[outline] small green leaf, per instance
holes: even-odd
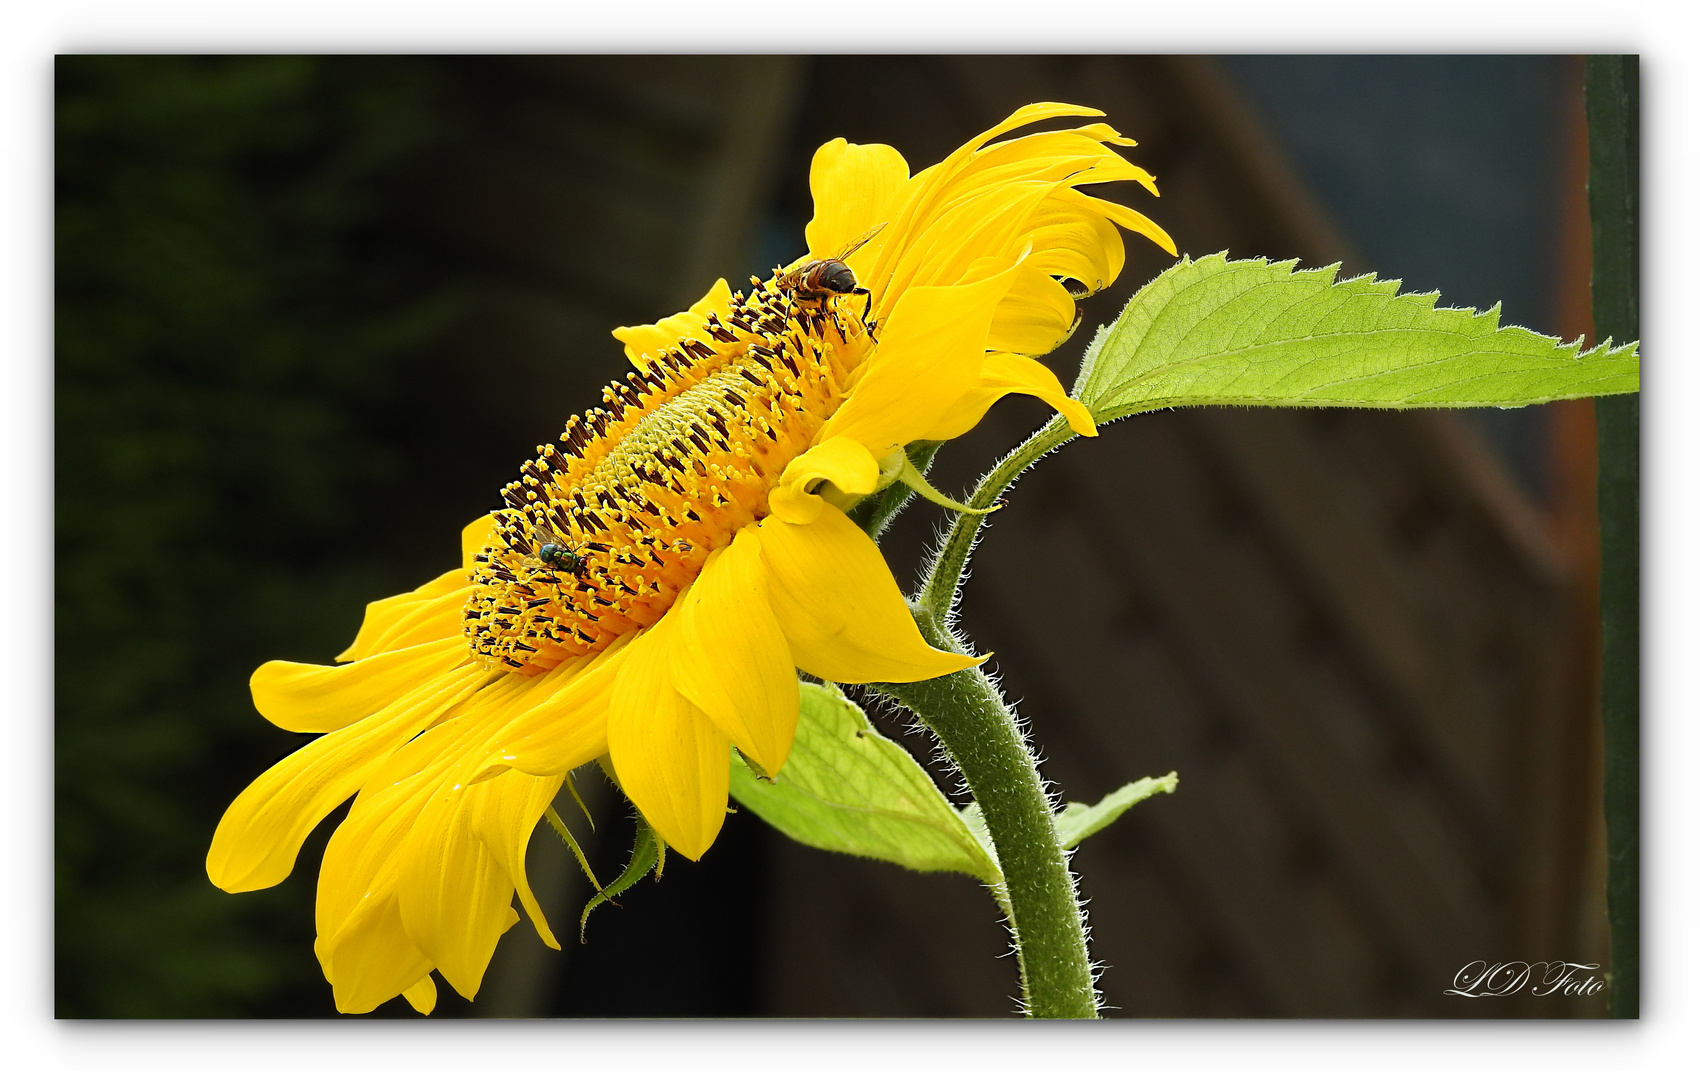
[[[1162,777],[1155,778],[1148,777],[1126,784],[1096,804],[1070,803],[1055,818],[1060,845],[1065,849],[1074,848],[1082,841],[1112,823],[1132,806],[1155,794],[1173,792],[1178,784],[1178,776],[1174,771]]]
[[[1101,423],[1139,412],[1175,406],[1216,405],[1407,407],[1519,406],[1556,400],[1632,392],[1640,389],[1637,344],[1612,347],[1609,341],[1588,351],[1520,327],[1499,327],[1498,307],[1486,312],[1434,306],[1439,294],[1398,294],[1398,280],[1378,281],[1371,275],[1336,282],[1337,267],[1295,271],[1296,262],[1232,261],[1220,253],[1194,261],[1186,257],[1139,291],[1111,327],[1101,329],[1088,351],[1075,393]]]
[[[637,831],[632,854],[625,870],[608,886],[599,890],[586,905],[581,916],[581,943],[584,943],[584,931],[590,912],[604,902],[613,902],[613,897],[625,892],[654,867],[659,878],[661,861],[664,857],[664,846],[648,823],[640,814],[637,820]]]
[[[858,707],[833,687],[802,683],[799,726],[790,756],[778,776],[770,781],[756,777],[735,752],[732,756],[731,791],[736,800],[793,840],[818,848],[893,862],[913,870],[962,872],[992,884],[1002,879],[996,863],[919,764],[900,745],[878,734]]]
[[[1060,846],[1066,849],[1076,847],[1081,841],[1112,823],[1130,807],[1154,794],[1173,792],[1178,784],[1178,774],[1172,772],[1160,778],[1144,778],[1125,785],[1096,804],[1070,803],[1054,818]],[[978,802],[972,802],[959,811],[970,831],[983,845],[987,853],[996,852]]]

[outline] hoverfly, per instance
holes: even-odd
[[[808,261],[782,276],[776,284],[780,289],[789,290],[798,300],[822,301],[833,295],[862,295],[867,298],[863,318],[865,322],[871,310],[871,292],[858,284],[853,271],[847,266],[845,260],[874,238],[887,224],[882,222],[852,242],[836,257]]]

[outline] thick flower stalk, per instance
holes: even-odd
[[[1095,111],[1050,103],[1026,107],[915,177],[892,147],[832,141],[816,152],[810,179],[816,205],[804,257],[743,294],[719,281],[695,307],[654,325],[616,330],[635,369],[521,468],[498,509],[463,532],[464,564],[410,593],[372,603],[355,642],[330,666],[270,661],[251,680],[255,706],[274,725],[321,736],[265,773],[235,800],[218,827],[207,860],[211,880],[230,892],[268,887],[286,877],[310,829],[352,795],[355,802],[328,844],[319,876],[316,952],[342,1012],[366,1012],[400,993],[424,1013],[435,1003],[434,970],[471,999],[501,935],[516,922],[515,894],[546,944],[558,946],[524,876],[526,844],[571,769],[600,758],[667,845],[696,860],[712,845],[726,814],[731,750],[771,775],[784,768],[798,719],[797,670],[839,683],[907,683],[939,677],[980,661],[927,645],[876,545],[843,511],[898,477],[906,443],[948,440],[970,429],[1002,395],[1025,392],[1052,404],[1080,434],[1094,434],[1092,418],[1035,359],[1067,337],[1076,323],[1075,298],[1112,282],[1124,264],[1118,225],[1175,248],[1144,215],[1076,190],[1082,185],[1131,179],[1156,193],[1152,178],[1109,148],[1134,144],[1103,123],[992,141],[1033,122]]]

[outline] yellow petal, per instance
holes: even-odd
[[[364,718],[398,699],[429,678],[470,662],[464,638],[458,634],[451,638],[427,642],[334,667],[273,660],[260,666],[249,680],[255,708],[275,726],[294,732],[330,732]]]
[[[1033,250],[1026,262],[1033,272],[1074,280],[1082,285],[1086,294],[1097,293],[1118,277],[1125,264],[1125,247],[1118,228],[1106,218],[1089,207],[1083,209],[1075,202],[1086,198],[1071,188],[1061,188],[1042,204],[1029,224]]]
[[[768,598],[797,666],[823,679],[846,683],[919,681],[977,665],[977,659],[934,649],[923,640],[898,586],[874,542],[838,509],[827,506],[815,523],[798,526],[769,517],[757,529],[768,574]]]
[[[461,534],[462,568],[443,574],[413,591],[369,603],[355,642],[335,658],[339,663],[367,658],[375,654],[458,634],[465,602],[470,593],[469,576],[474,556],[495,539],[494,518],[485,514],[465,527]]]
[[[876,460],[931,431],[955,400],[974,386],[984,360],[987,337],[993,314],[1014,279],[1015,268],[974,284],[911,289],[898,301],[868,369],[844,405],[825,424],[815,438],[819,444],[840,435],[863,444]]]
[[[999,270],[1020,258],[1029,244],[1029,223],[1046,200],[1067,182],[1020,180],[987,189],[942,209],[916,236],[916,240],[894,266],[887,289],[897,293],[918,287],[963,284],[987,275],[971,272],[984,259],[997,261]]]
[[[334,942],[325,942],[319,946],[326,977],[331,982],[336,1008],[342,1013],[363,1014],[412,989],[432,971],[432,962],[413,943],[402,924],[394,897],[364,910],[357,923],[347,928]]]
[[[1002,122],[971,140],[969,145],[977,147],[1011,130],[1047,119],[1064,116],[1081,116],[1094,117],[1106,115],[1102,110],[1060,102],[1037,102],[1020,107]]]
[[[463,570],[469,571],[473,568],[473,557],[496,540],[496,529],[493,515],[487,514],[470,523],[463,528],[461,536],[461,548],[463,559]]]
[[[561,775],[602,755],[607,751],[606,722],[613,684],[632,642],[644,636],[642,631],[620,638],[580,667],[551,695],[517,716],[497,735],[495,748],[484,767],[503,766],[538,776]]]
[[[699,709],[674,689],[671,666],[673,615],[672,611],[629,648],[629,655],[616,680],[608,717],[608,744],[613,766],[623,790],[667,844],[694,861],[710,847],[723,823],[728,798],[730,739]]]
[[[552,686],[544,680],[557,675],[558,669],[540,676],[524,677],[486,672],[491,681],[452,709],[436,724],[395,751],[377,767],[364,785],[361,801],[377,797],[377,791],[390,789],[403,782],[423,784],[426,775],[438,775],[452,764],[450,757],[475,750],[482,751],[488,736],[519,711],[520,704],[537,700],[562,684],[558,682]],[[481,744],[472,748],[474,740]]]
[[[515,771],[468,789],[468,803],[476,808],[476,832],[512,881],[523,907],[544,944],[553,949],[560,949],[529,883],[525,868],[526,852],[540,820],[562,786],[565,775],[537,777]]]
[[[1102,159],[1121,160],[1119,156],[1102,144],[1110,143],[1135,147],[1138,142],[1123,137],[1111,126],[1100,122],[1073,128],[1035,133],[1019,136],[985,147],[975,157],[973,167],[980,171],[996,168],[1012,160],[1029,159],[1071,160],[1081,158],[1091,161]]]
[[[985,143],[1014,128],[1062,115],[1102,116],[1102,111],[1057,103],[1043,102],[1021,107],[1000,123],[971,139],[940,163],[924,170],[909,180],[892,198],[893,207],[900,207],[886,233],[883,251],[864,277],[864,284],[878,294],[886,294],[898,258],[913,247],[934,216],[959,193],[953,190],[966,166]]]
[[[414,954],[393,940],[398,932],[462,993],[475,993],[499,936],[517,919],[509,905],[514,885],[505,867],[506,853],[496,853],[485,843],[482,813],[491,803],[489,792],[467,793],[469,777],[490,755],[492,737],[516,715],[555,693],[570,674],[559,669],[533,678],[499,677],[454,707],[437,725],[398,748],[371,769],[346,818],[326,846],[315,907],[321,958],[343,1004],[355,1010],[411,988],[420,974],[400,983]],[[380,974],[368,976],[356,970],[374,964]]]
[[[428,974],[403,993],[407,1000],[420,1015],[429,1015],[434,1009],[437,999],[437,991],[435,980]]]
[[[1152,240],[1172,256],[1177,254],[1176,245],[1168,233],[1146,216],[1119,204],[1105,200],[1089,198],[1097,209],[1113,222]]]
[[[491,785],[440,785],[419,813],[403,849],[396,887],[399,914],[410,940],[432,961],[448,983],[466,999],[474,999],[500,936],[508,928],[514,885],[499,861],[474,831]]]
[[[684,338],[699,336],[712,312],[724,318],[731,311],[731,291],[725,279],[719,279],[699,301],[686,311],[661,320],[657,323],[631,327],[618,327],[611,333],[624,345],[627,357],[639,371],[647,370],[650,366],[645,356],[654,356],[674,347]]]
[[[484,757],[489,739],[541,679],[502,677],[484,686],[459,704],[434,726],[398,748],[372,768],[344,819],[327,843],[321,866],[314,911],[318,932],[327,949],[334,947],[344,929],[359,923],[364,912],[394,895],[407,846],[423,835],[414,829],[436,793],[472,771]]]
[[[943,161],[917,174],[910,186],[920,189],[910,193],[910,211],[917,216],[929,209],[928,201],[949,188],[960,176],[964,168],[986,143],[1016,128],[1060,116],[1102,116],[1102,110],[1051,102],[1040,102],[1021,107],[1000,123],[970,139]],[[913,222],[900,222],[899,231],[905,231]]]
[[[525,871],[525,851],[540,818],[562,785],[564,775],[537,777],[510,771],[478,784],[475,774],[489,757],[493,741],[484,732],[505,730],[512,718],[559,692],[547,681],[567,682],[572,676],[559,669],[541,677],[513,681],[522,688],[487,707],[480,731],[468,731],[454,747],[439,749],[436,754],[461,758],[454,769],[444,773],[434,795],[417,817],[398,885],[404,920],[413,936],[458,991],[469,997],[476,990],[500,932],[491,916],[494,907],[505,906],[515,889],[544,943],[559,948],[529,885]],[[462,908],[462,881],[478,881],[489,891],[469,916]],[[467,938],[460,925],[470,920],[482,933]]]
[[[857,145],[839,138],[822,145],[814,155],[809,177],[816,210],[814,217],[805,229],[811,259],[837,258],[853,242],[882,222],[880,215],[909,177],[907,163],[894,148],[881,144]],[[886,238],[877,235],[868,245],[867,256],[875,256]]]
[[[340,663],[365,659],[375,655],[444,639],[462,637],[465,608],[473,590],[464,571],[456,570],[443,575],[418,591],[368,603],[366,616],[355,642],[334,659]],[[425,592],[439,588],[445,583],[452,583],[452,587],[434,595]]]
[[[1133,165],[1103,144],[1138,145],[1132,140],[1122,138],[1106,125],[1094,124],[1069,130],[1039,133],[1013,138],[984,148],[966,164],[956,179],[957,186],[996,186],[1014,177],[1071,178],[1076,185],[1133,180],[1145,186],[1153,195],[1157,194],[1154,178],[1145,170]]]
[[[366,787],[351,806],[348,817],[336,828],[327,844],[321,863],[315,902],[315,922],[319,940],[317,947],[328,978],[335,982],[332,959],[341,942],[349,935],[359,935],[382,906],[395,904],[400,863],[408,836],[432,789],[428,783],[399,783],[380,788]],[[390,992],[390,997],[412,983],[405,983]],[[404,934],[396,909],[397,930]]]
[[[678,690],[709,717],[745,755],[756,762],[768,775],[776,775],[788,757],[798,720],[799,698],[796,673],[785,638],[766,602],[766,575],[755,526],[746,526],[729,546],[713,554],[689,591],[675,606],[673,616],[678,622],[672,654],[672,673]]]
[[[1135,211],[1079,193],[1077,186],[1132,180],[1157,193],[1151,174],[1125,161],[1106,144],[1135,145],[1107,125],[1097,124],[990,141],[1016,128],[1051,117],[1098,114],[1093,110],[1057,103],[1041,103],[1019,110],[993,128],[970,140],[944,161],[916,175],[890,198],[890,208],[879,216],[890,219],[877,260],[854,267],[859,281],[874,293],[874,307],[883,322],[907,288],[955,283],[961,268],[985,257],[1011,258],[1023,243],[1031,243],[1036,267],[1045,273],[1071,277],[1094,292],[1115,278],[1125,258],[1121,239],[1111,222],[1144,234],[1173,254],[1174,243],[1159,227]],[[1032,196],[1049,188],[1035,208]],[[993,347],[1015,349],[1013,342]]]
[[[358,790],[375,765],[484,683],[488,676],[478,668],[468,667],[442,674],[407,693],[372,716],[317,739],[266,771],[234,800],[221,819],[207,854],[209,879],[222,890],[238,892],[268,887],[282,881],[291,872],[301,844],[319,821]]]
[[[415,590],[368,603],[365,616],[355,641],[334,659],[339,663],[359,659],[387,650],[375,647],[379,639],[389,635],[399,621],[416,619],[419,608],[468,586],[468,581],[464,570],[454,570],[441,575]],[[436,636],[448,637],[447,633]]]
[[[1045,355],[1065,341],[1076,327],[1076,302],[1064,286],[1047,274],[1029,271],[1019,275],[997,310],[988,335],[987,348],[993,351],[1019,353],[1030,356]]]
[[[977,384],[955,402],[936,426],[923,437],[928,440],[945,441],[955,438],[977,425],[991,405],[1009,393],[1024,393],[1039,398],[1062,413],[1076,433],[1089,437],[1096,435],[1096,427],[1089,411],[1079,401],[1069,398],[1054,374],[1048,367],[1025,356],[1003,353],[988,356]]]
[[[879,464],[862,443],[850,438],[837,436],[825,440],[791,461],[784,470],[775,489],[769,493],[769,503],[772,513],[788,521],[803,525],[815,519],[825,501],[814,492],[817,484],[824,480],[846,495],[859,496],[871,493],[879,482]]]

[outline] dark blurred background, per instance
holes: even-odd
[[[232,898],[205,881],[204,849],[223,807],[255,775],[305,740],[270,728],[249,705],[247,675],[270,657],[326,662],[352,638],[366,601],[407,589],[453,564],[460,525],[488,508],[519,462],[626,367],[610,327],[653,320],[695,300],[717,275],[737,281],[800,254],[811,152],[831,136],[894,144],[918,170],[1025,102],[1048,99],[1095,105],[1142,145],[1129,156],[1157,174],[1165,196],[1114,192],[1165,224],[1184,252],[1343,262],[1552,333],[1589,331],[1580,64],[1568,57],[245,57],[61,57],[56,68],[56,1012],[67,1017],[320,1017],[334,1014],[311,950],[313,878],[328,822],[282,887]],[[1021,483],[981,545],[962,620],[1023,706],[1064,798],[1091,801],[1129,779],[1179,770],[1182,785],[1088,842],[1077,857],[1111,1016],[1594,1016],[1604,999],[1460,1000],[1440,993],[1469,960],[1603,960],[1592,539],[1592,410],[1571,405],[1451,414],[1207,409],[1134,417],[1070,447]],[[591,919],[587,943],[550,953],[523,924],[505,939],[476,1004],[444,991],[439,1016],[1006,1016],[1017,973],[983,887],[801,848],[744,813],[700,865],[680,860]],[[957,491],[1045,415],[1013,398],[942,454],[934,478]],[[1085,342],[1168,258],[1130,237],[1128,268],[1114,290],[1087,303],[1084,331],[1049,360],[1068,383]],[[532,846],[532,876],[564,941],[587,890],[546,832]],[[615,873],[632,839],[612,791],[587,775],[598,873]],[[911,509],[885,546],[906,585],[940,518]],[[927,744],[886,715],[880,723],[930,762]]]

